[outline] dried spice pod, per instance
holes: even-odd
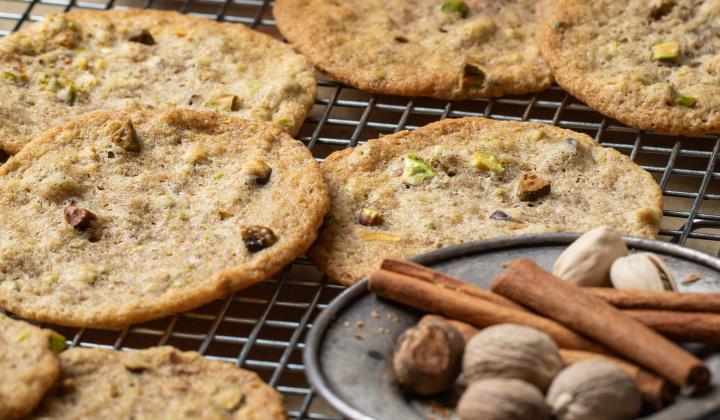
[[[541,392],[535,387],[518,379],[490,378],[471,383],[458,403],[457,411],[461,420],[544,420],[550,418],[550,412]]]
[[[494,377],[524,380],[542,390],[546,390],[557,373],[563,368],[563,364],[558,347],[552,339],[545,333],[533,328],[521,325],[511,324],[498,324],[484,329],[472,337],[467,344],[463,358],[463,371],[465,378],[468,382],[473,382],[481,379]]]
[[[610,270],[613,263],[618,259],[628,254],[628,249],[618,231],[606,226],[601,226],[582,235],[563,251],[554,264],[553,273],[557,276],[566,281],[582,287],[610,286]]]

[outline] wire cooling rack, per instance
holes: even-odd
[[[369,94],[331,82],[319,74],[318,100],[298,136],[320,161],[333,151],[353,146],[380,135],[419,127],[444,118],[482,116],[500,120],[525,120],[548,123],[586,133],[604,145],[621,151],[654,175],[664,192],[665,208],[661,234],[662,239],[696,248],[717,256],[720,252],[720,186],[717,162],[720,140],[718,136],[686,137],[656,135],[628,128],[593,111],[558,87],[536,94],[487,100],[449,102],[420,98],[389,97]],[[76,346],[134,349],[167,344],[186,350],[196,350],[211,359],[226,361],[255,371],[284,395],[291,418],[334,419],[340,416],[310,389],[305,377],[301,354],[304,347],[304,338],[314,318],[343,288],[328,282],[307,259],[301,258],[267,281],[187,313],[118,330],[57,328]],[[272,3],[267,0],[118,0],[98,1],[32,0],[0,0],[0,36],[15,31],[28,22],[40,20],[45,14],[78,8],[101,9],[116,7],[139,7],[177,10],[206,18],[247,25],[280,38],[271,15]]]

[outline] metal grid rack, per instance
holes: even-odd
[[[480,115],[501,120],[525,120],[549,123],[589,134],[604,145],[622,151],[655,176],[664,193],[665,209],[661,233],[663,239],[702,250],[720,257],[720,173],[717,166],[720,136],[688,137],[664,136],[630,129],[591,110],[558,87],[536,94],[487,100],[447,102],[423,98],[400,98],[368,94],[330,81],[318,75],[320,79],[316,104],[298,136],[320,161],[333,151],[353,146],[380,135],[417,127],[445,118]],[[76,346],[134,349],[166,344],[186,350],[196,350],[211,359],[227,361],[257,372],[270,384],[283,393],[292,418],[330,419],[339,418],[338,414],[311,390],[305,378],[301,354],[304,347],[304,337],[314,318],[343,288],[328,282],[307,259],[300,258],[272,279],[187,313],[118,330],[57,328]],[[177,10],[216,20],[244,24],[280,38],[271,15],[272,3],[267,0],[0,0],[0,37],[14,31],[28,22],[39,20],[48,13],[80,8],[103,9],[118,7],[139,7]]]

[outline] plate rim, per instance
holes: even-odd
[[[332,300],[316,317],[307,335],[303,357],[307,377],[313,389],[343,416],[354,419],[374,419],[350,404],[333,390],[322,371],[319,352],[326,332],[336,316],[354,301],[369,293],[367,289],[368,278],[364,277]],[[484,251],[489,251],[512,247],[528,247],[544,245],[556,245],[569,244],[583,234],[580,233],[548,233],[544,234],[533,234],[504,237],[473,241],[443,248],[419,255],[409,259],[420,264],[432,264]],[[644,238],[622,236],[628,247],[650,252],[656,252],[683,258],[720,271],[720,259],[701,251],[669,242]]]

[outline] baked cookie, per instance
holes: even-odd
[[[45,132],[0,168],[0,218],[0,305],[23,317],[61,325],[84,326],[117,326],[156,318],[190,309],[265,279],[302,254],[313,241],[328,206],[328,190],[321,173],[309,150],[278,127],[212,113],[178,109],[163,111],[99,111]]]
[[[227,363],[203,359],[197,352],[181,352],[175,348],[166,346],[134,352],[124,352],[102,349],[73,348],[60,355],[61,371],[60,384],[56,393],[48,396],[33,417],[38,418],[79,419],[94,418],[123,419],[191,418],[204,419],[285,419],[286,415],[282,395],[263,382],[257,374]]]
[[[313,261],[334,280],[346,285],[352,284],[377,267],[385,256],[410,257],[445,246],[494,237],[545,232],[586,231],[600,225],[612,226],[625,234],[649,237],[657,236],[662,215],[662,194],[653,177],[616,150],[603,148],[586,135],[540,123],[502,122],[477,117],[437,122],[411,132],[405,131],[370,141],[362,146],[333,153],[321,165],[331,192],[332,202],[326,223],[309,254]]]
[[[39,328],[25,322],[12,319],[0,313],[0,419],[13,419],[20,418],[30,413],[38,404],[46,393],[54,384],[59,375],[59,362],[56,354],[65,348],[65,339],[53,331]]]
[[[550,65],[559,85],[598,111],[635,128],[674,134],[693,135],[720,131],[720,38],[716,35],[720,29],[720,2],[693,0],[630,0],[626,1],[604,0],[593,1],[571,0],[557,0],[543,26],[541,46],[543,55]]]
[[[0,144],[0,148],[14,155],[29,141],[47,129],[91,111],[146,106],[158,108],[189,108],[220,111],[245,118],[274,122],[293,134],[298,130],[314,102],[317,87],[312,66],[288,45],[238,24],[222,23],[168,11],[130,9],[105,11],[75,11],[47,16],[42,22],[29,26],[0,40]]]
[[[281,33],[319,68],[337,80],[373,93],[412,96],[428,96],[444,99],[463,99],[540,91],[552,85],[552,75],[540,55],[536,38],[541,12],[547,0],[424,0],[402,1],[364,0],[276,0],[273,13]]]

